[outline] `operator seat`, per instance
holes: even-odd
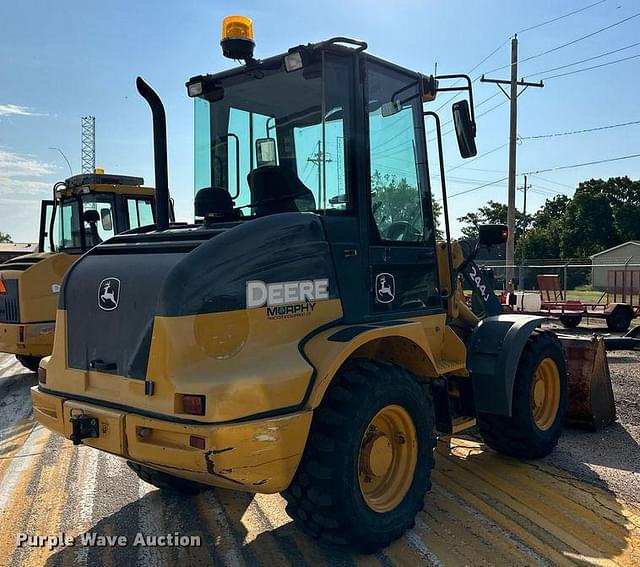
[[[88,229],[85,228],[85,243],[88,248],[94,247],[102,242],[102,238],[98,234],[97,222],[100,220],[100,216],[97,210],[89,209],[84,212],[83,217],[84,222],[89,225]]]
[[[252,208],[257,217],[286,212],[302,212],[315,210],[316,206],[315,199],[311,191],[298,177],[293,171],[280,165],[270,165],[256,168],[249,173],[247,178],[252,197]]]
[[[196,195],[194,202],[195,216],[204,217],[205,224],[212,224],[218,222],[224,222],[237,220],[240,216],[238,212],[235,208],[235,204],[229,193],[226,189],[219,187],[208,187],[199,190]]]

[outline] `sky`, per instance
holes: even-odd
[[[193,218],[193,101],[186,96],[185,81],[194,75],[217,72],[235,65],[221,55],[219,40],[221,21],[225,15],[242,14],[253,18],[257,58],[285,52],[289,47],[341,35],[365,39],[372,54],[424,73],[462,73],[472,71],[471,77],[509,78],[510,37],[518,32],[520,59],[519,75],[532,81],[640,54],[640,38],[640,15],[617,25],[613,25],[640,12],[640,2],[629,0],[604,0],[585,10],[540,27],[535,26],[598,2],[594,0],[536,0],[435,1],[325,0],[320,4],[289,1],[149,0],[96,2],[33,0],[26,2],[3,2],[0,6],[0,231],[9,233],[15,242],[37,241],[39,201],[50,196],[53,183],[68,176],[69,170],[57,147],[68,157],[74,174],[81,172],[80,116],[96,116],[96,165],[107,172],[143,176],[149,185],[154,185],[150,111],[135,89],[135,77],[141,74],[159,93],[165,104],[168,123],[170,187],[179,219]],[[551,170],[528,176],[527,212],[535,211],[548,198],[560,192],[571,195],[581,180],[625,175],[640,179],[640,157],[574,168],[554,168],[640,154],[640,124],[570,135],[531,139],[527,138],[640,121],[640,57],[617,63],[545,81],[545,88],[530,88],[519,97],[518,173]],[[444,136],[450,211],[454,236],[460,232],[457,218],[491,200],[507,202],[506,181],[476,188],[507,177],[509,121],[509,103],[495,85],[475,82],[478,159],[462,161],[452,133]],[[451,120],[450,102],[439,110],[443,123]],[[553,49],[608,26],[612,27],[565,47]],[[450,98],[442,92],[431,108],[438,108]],[[588,62],[549,71],[591,57]],[[517,207],[522,208],[523,193],[518,193]]]

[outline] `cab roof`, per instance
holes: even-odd
[[[61,195],[68,196],[83,192],[102,192],[126,194],[146,196],[153,196],[155,193],[155,189],[151,187],[145,187],[143,178],[139,177],[111,174],[97,174],[81,174],[70,177],[65,180],[62,187],[58,189]]]

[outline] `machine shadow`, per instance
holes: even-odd
[[[271,527],[270,522],[258,507],[251,507],[255,495],[221,489],[212,489],[194,496],[182,495],[154,490],[102,519],[77,536],[76,541],[81,542],[83,535],[116,536],[125,535],[128,541],[126,546],[90,547],[84,550],[79,544],[61,549],[49,557],[45,565],[51,567],[76,564],[78,555],[86,552],[87,564],[137,565],[214,565],[225,566],[231,564],[259,565],[264,564],[279,565],[283,563],[294,565],[337,564],[347,566],[355,565],[350,554],[339,549],[332,549],[304,535],[291,521],[282,525]],[[138,531],[145,536],[152,536],[178,533],[182,536],[199,536],[200,546],[170,547],[137,547],[133,545]],[[150,510],[159,511],[162,517],[159,523],[154,522],[153,530],[144,531],[141,515]]]
[[[251,565],[270,564],[314,565],[319,564],[354,566],[362,558],[335,547],[322,544],[306,536],[285,516],[282,503],[256,498],[251,494],[214,488],[191,497],[154,490],[98,521],[86,530],[86,534],[125,535],[130,543],[126,547],[88,548],[88,564],[112,564],[116,565],[153,564],[226,565],[230,563]],[[536,512],[554,509],[566,515],[562,529],[571,531],[571,522],[575,527],[575,538],[586,531],[599,536],[589,540],[589,546],[598,553],[583,561],[575,548],[565,542],[562,535],[551,534],[553,551],[580,565],[590,565],[594,561],[613,559],[629,547],[630,534],[621,508],[612,493],[592,487],[581,488],[570,473],[557,469],[557,475],[542,461],[525,462],[500,455],[483,447],[472,450],[453,451],[442,439],[437,450],[437,471],[456,483],[465,478],[472,479],[469,488],[480,479],[491,483],[491,475],[495,476],[496,485],[518,487],[504,499],[519,498],[518,490],[526,492],[520,507],[537,502]],[[182,535],[194,535],[201,537],[201,546],[177,548],[139,548],[131,545],[140,529],[144,535],[151,536],[177,532]],[[78,547],[60,549],[46,563],[48,567],[75,564]],[[427,526],[425,544],[429,548],[430,530],[437,527],[427,513],[420,516]],[[508,518],[525,526],[532,521],[520,510]],[[606,485],[594,472],[583,466],[593,484]],[[389,566],[395,563],[384,553],[371,559]],[[474,494],[492,504],[494,496],[479,490]],[[555,518],[550,514],[544,518],[546,531]],[[424,509],[429,508],[433,494],[427,494]],[[581,507],[585,507],[585,514],[572,517]],[[471,434],[461,440],[478,441]],[[615,427],[611,427],[613,434],[623,434]],[[598,544],[606,534],[606,544]],[[505,510],[503,502],[496,509]],[[146,517],[151,512],[154,518]]]

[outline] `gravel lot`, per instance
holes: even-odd
[[[640,351],[615,351],[608,353],[608,357],[618,418],[617,422],[599,432],[590,432],[570,428],[566,429],[557,449],[543,461],[573,473],[576,477],[596,485],[609,488],[629,502],[640,504]],[[568,330],[558,324],[550,322],[545,326],[566,334],[589,335],[594,333],[609,335],[603,319],[592,319],[587,323],[583,323],[578,329]]]

